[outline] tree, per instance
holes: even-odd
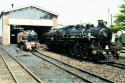
[[[125,0],[124,2],[120,7],[120,11],[119,15],[116,16],[116,22],[115,20],[116,24],[121,25],[125,25]]]

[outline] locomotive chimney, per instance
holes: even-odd
[[[98,26],[102,26],[100,27],[104,26],[104,24],[103,20],[98,20]]]

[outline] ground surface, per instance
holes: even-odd
[[[4,46],[0,45],[0,47],[3,47],[6,51],[12,55],[21,62],[24,63],[27,68],[31,70],[31,72],[32,72],[41,79],[43,83],[84,83],[84,81],[72,75],[57,67],[37,57],[36,57],[29,52],[20,51],[20,49],[15,45]],[[108,66],[104,64],[97,64],[92,62],[76,59],[64,54],[63,53],[50,51],[45,48],[44,49],[44,45],[42,49],[41,47],[38,51],[47,55],[48,56],[49,56],[62,61],[73,66],[81,69],[86,70],[89,72],[93,73],[97,75],[105,78],[111,80],[116,83],[125,83],[125,69],[121,69],[116,67]],[[120,62],[124,64],[125,65],[124,61],[125,63],[125,53],[121,53],[122,59],[121,57],[119,61],[116,62]],[[9,83],[14,83],[12,82],[6,82]],[[2,71],[0,72],[1,73],[2,73]]]
[[[35,56],[28,52],[20,51],[21,50],[16,47],[14,46],[16,45],[12,45],[10,46],[2,46],[6,51],[15,57],[20,61],[25,64],[26,67],[32,71],[30,72],[32,72],[37,76],[44,82],[42,83],[83,83],[85,82],[80,79],[68,73],[63,70],[62,70],[59,68],[51,64],[48,64],[50,63],[44,61],[39,58],[35,57]]]

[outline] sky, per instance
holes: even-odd
[[[97,20],[101,19],[107,21],[108,21],[108,14],[110,17],[111,13],[113,16],[117,15],[119,11],[119,7],[123,2],[123,0],[0,0],[0,11],[5,10],[11,8],[11,4],[13,3],[14,5],[14,7],[18,7],[23,5],[32,4],[38,5],[53,11],[59,13],[59,20],[58,18],[59,24],[67,25],[69,24],[86,23],[92,23],[96,24],[97,22]],[[109,15],[108,12],[108,8],[109,10]],[[114,17],[113,18],[114,20]]]
[[[5,10],[12,7],[11,6],[12,2],[14,5],[14,7],[18,7],[23,5],[32,4],[38,5],[53,11],[59,13],[59,24],[67,25],[69,24],[86,23],[95,23],[93,24],[97,23],[97,20],[100,19],[107,21],[108,21],[108,14],[110,17],[111,13],[113,16],[117,15],[119,11],[119,7],[123,2],[123,0],[0,0],[0,11]],[[110,13],[109,15],[108,13],[108,8]]]

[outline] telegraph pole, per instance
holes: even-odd
[[[112,24],[112,13],[111,15],[111,26]]]
[[[109,22],[110,16],[109,17],[110,12],[110,9],[108,7],[108,28],[110,25],[110,20]]]

